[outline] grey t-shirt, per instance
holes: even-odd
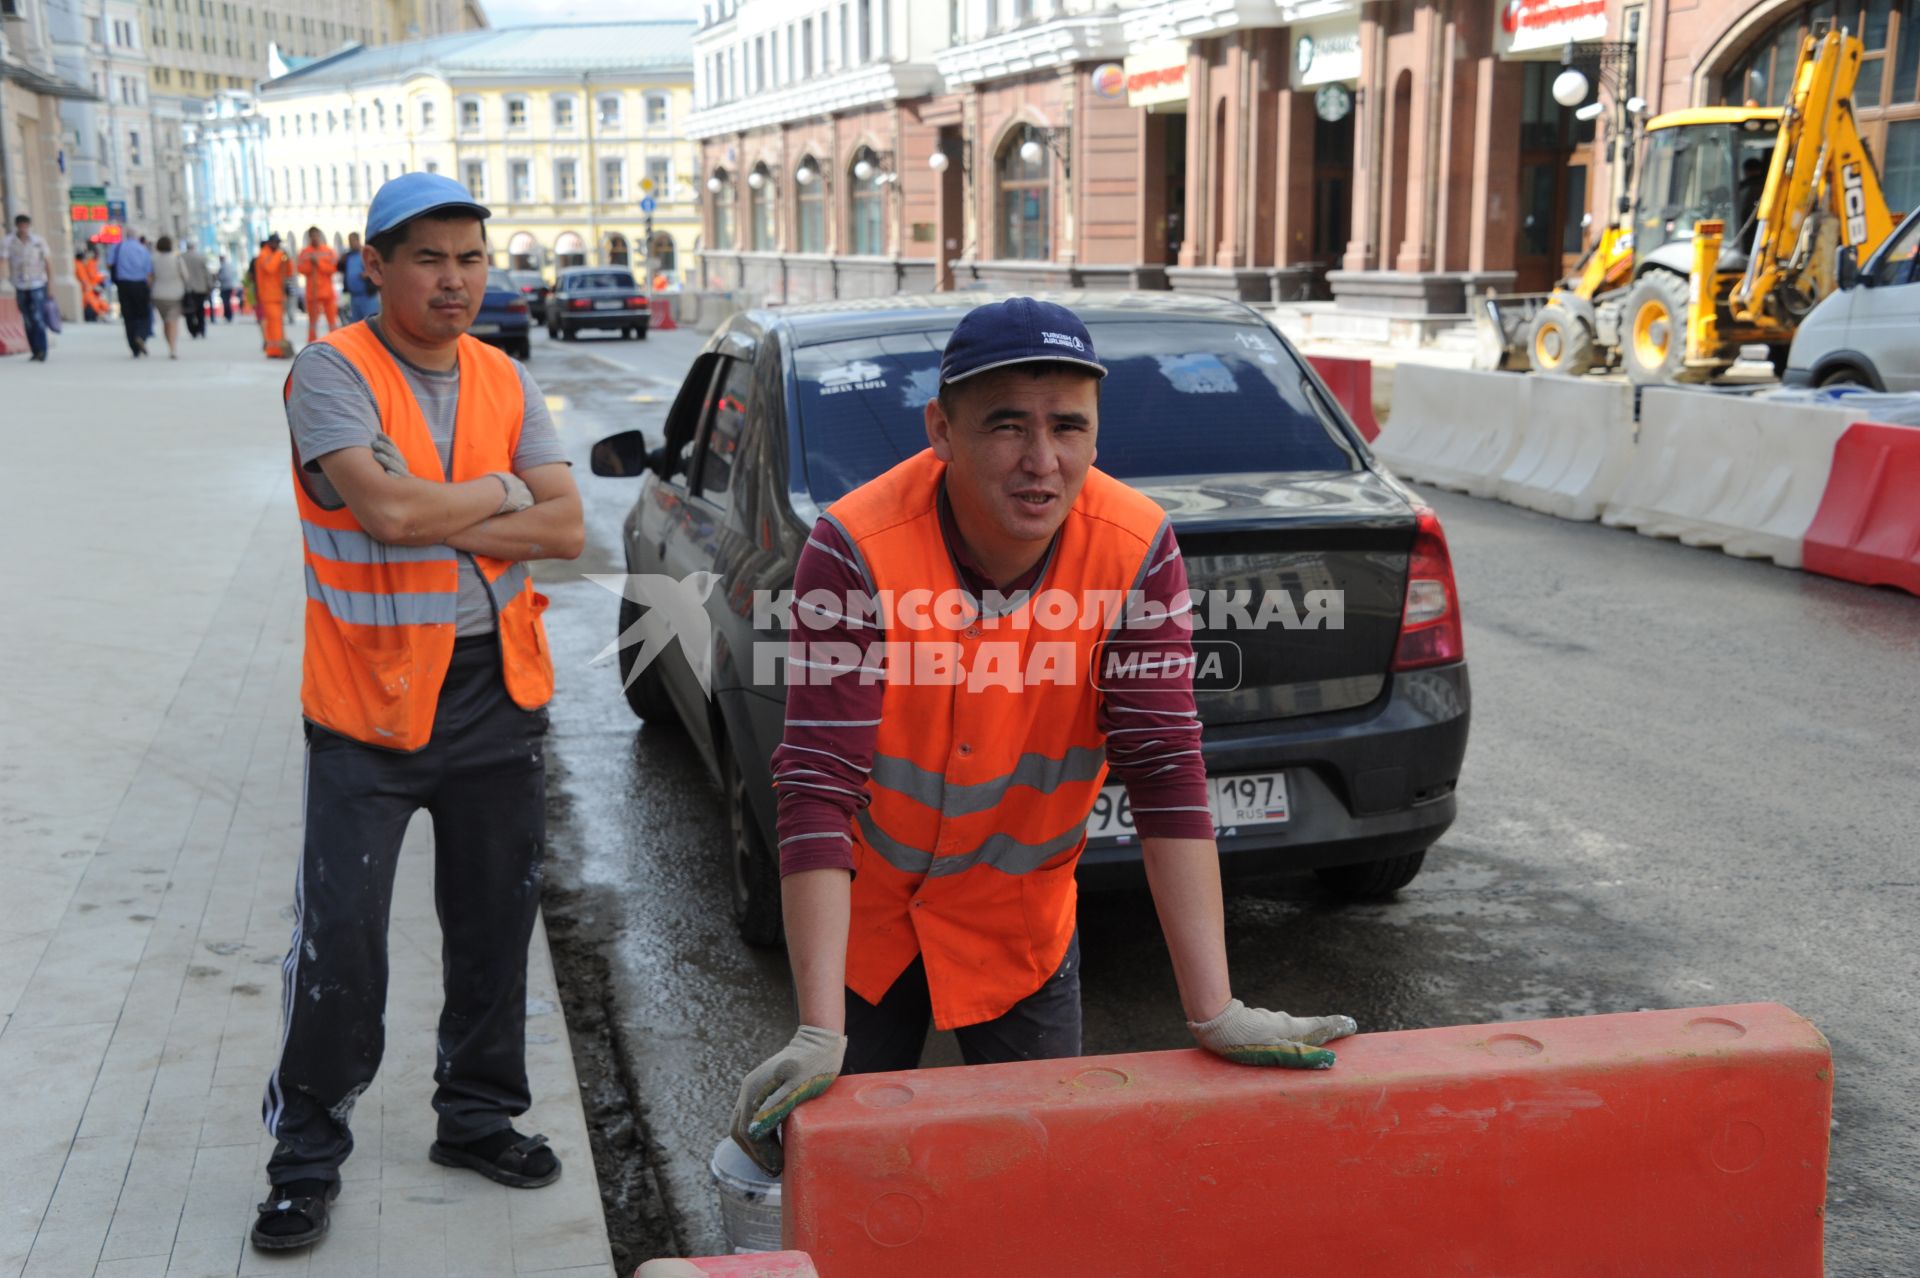
[[[322,506],[337,507],[343,500],[318,466],[320,457],[347,447],[369,447],[381,429],[377,406],[370,388],[343,355],[325,344],[305,346],[293,363],[285,409],[309,495]],[[415,367],[388,346],[420,407],[439,454],[443,472],[450,472],[459,387],[458,369],[443,373]],[[512,463],[513,472],[522,473],[535,466],[567,460],[541,392],[524,367],[516,362],[525,401],[522,427]],[[459,554],[459,593],[456,622],[456,635],[484,634],[495,630],[494,613],[482,578],[471,554]],[[369,325],[379,335],[377,322]]]

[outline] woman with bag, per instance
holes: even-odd
[[[170,236],[162,235],[157,242],[153,254],[151,296],[152,305],[161,317],[170,359],[177,359],[177,342],[187,288],[186,272]]]

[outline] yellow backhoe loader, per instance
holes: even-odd
[[[1744,345],[1764,345],[1780,369],[1800,320],[1837,286],[1837,251],[1845,245],[1864,261],[1895,226],[1853,114],[1851,95],[1862,57],[1862,43],[1843,29],[1821,27],[1804,38],[1786,108],[1706,107],[1666,113],[1648,121],[1630,231],[1612,227],[1583,261],[1582,270],[1544,299],[1486,298],[1478,319],[1494,364],[1569,376],[1620,365],[1635,384],[1708,381],[1736,362]]]

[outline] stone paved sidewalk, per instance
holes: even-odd
[[[45,366],[0,359],[0,424],[9,460],[0,470],[0,584],[8,601],[0,687],[0,1079],[9,1102],[1,1112],[0,1276],[430,1275],[611,1274],[611,1261],[566,1031],[543,932],[535,938],[528,1023],[535,1107],[522,1126],[548,1133],[568,1168],[557,1186],[518,1192],[427,1162],[440,941],[431,898],[431,831],[423,815],[410,831],[394,905],[387,1055],[379,1080],[355,1109],[356,1142],[328,1240],[287,1258],[254,1254],[245,1241],[270,1144],[259,1122],[259,1095],[279,1042],[280,962],[289,933],[304,770],[298,710],[302,587],[279,396],[285,368],[258,357],[256,329],[238,322],[167,356],[132,361],[115,325],[70,325]]]

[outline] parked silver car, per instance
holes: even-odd
[[[1920,342],[1914,339],[1920,316],[1920,210],[1915,210],[1860,270],[1854,271],[1842,260],[1840,288],[1817,305],[1801,325],[1792,344],[1783,381],[1788,386],[1860,385],[1887,392],[1920,391]]]

